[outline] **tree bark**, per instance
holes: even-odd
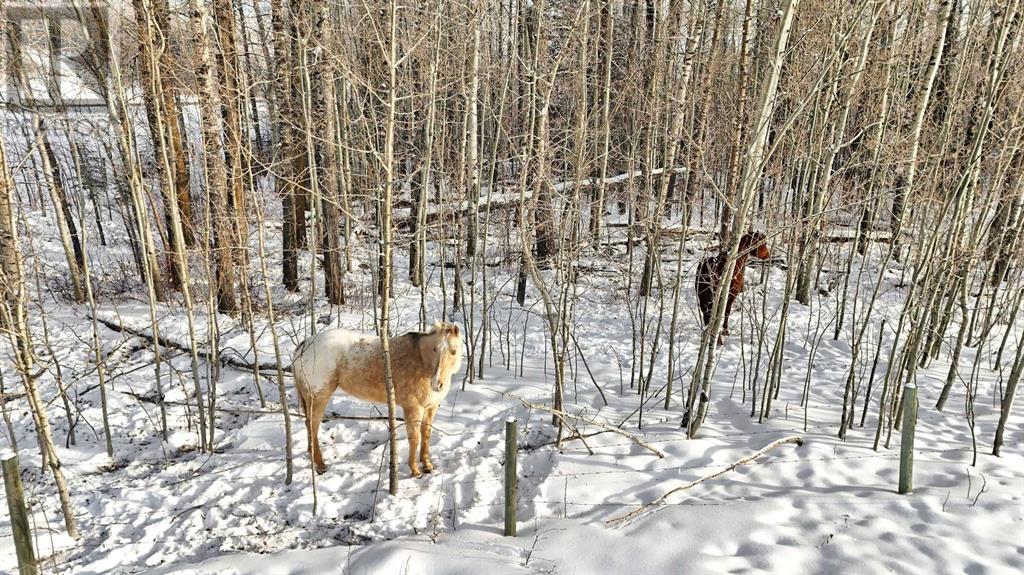
[[[274,66],[273,89],[274,97],[273,120],[275,143],[273,170],[276,191],[282,202],[283,213],[282,252],[282,279],[284,287],[291,292],[299,291],[298,270],[298,233],[297,220],[299,216],[296,201],[296,184],[292,170],[294,165],[295,133],[293,123],[292,91],[291,87],[292,69],[291,44],[289,34],[293,17],[285,0],[271,0],[274,53]]]
[[[209,187],[207,191],[211,206],[214,229],[212,230],[216,264],[215,277],[218,311],[232,316],[239,310],[235,290],[235,245],[234,236],[235,228],[232,196],[234,191],[229,181],[226,160],[221,150],[238,134],[225,136],[221,114],[223,110],[220,91],[216,81],[214,64],[210,47],[212,22],[204,2],[197,0],[190,0],[194,41],[199,56],[196,70],[201,116],[200,122]]]

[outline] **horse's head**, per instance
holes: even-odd
[[[451,323],[435,322],[432,330],[420,339],[420,351],[426,368],[430,369],[431,377],[431,390],[435,392],[442,391],[446,382],[450,380],[451,375],[461,367],[462,351],[463,344],[458,325]]]
[[[767,244],[767,239],[764,233],[759,231],[749,231],[742,237],[740,249],[741,253],[749,254],[759,259],[769,259],[770,253]]]

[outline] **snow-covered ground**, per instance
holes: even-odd
[[[193,391],[188,353],[162,348],[170,437],[161,441],[152,348],[141,338],[101,326],[115,458],[106,457],[88,308],[42,299],[54,358],[43,347],[40,308],[30,310],[41,361],[48,368],[41,378],[83,539],[74,543],[65,536],[52,480],[40,466],[33,425],[24,398],[6,403],[14,423],[38,553],[45,571],[85,573],[925,573],[1020,573],[1024,564],[1024,417],[1011,416],[1002,457],[989,456],[1003,372],[992,369],[994,351],[967,349],[961,362],[964,380],[980,360],[976,412],[977,466],[964,410],[966,389],[958,383],[943,414],[932,408],[949,368],[948,354],[919,372],[920,406],[913,495],[897,495],[899,433],[888,448],[872,449],[877,421],[880,376],[863,427],[854,427],[844,442],[836,438],[850,348],[850,319],[836,342],[831,338],[837,295],[818,295],[810,308],[793,304],[780,395],[763,424],[750,417],[750,398],[743,382],[764,374],[782,303],[785,271],[771,267],[763,284],[758,268],[751,268],[742,305],[714,373],[710,413],[697,439],[688,440],[680,426],[680,387],[687,385],[700,341],[691,279],[698,253],[687,256],[677,373],[671,408],[665,411],[663,390],[637,413],[641,398],[629,385],[632,338],[623,292],[615,285],[616,274],[583,273],[574,329],[585,359],[573,358],[565,410],[634,432],[666,455],[662,459],[625,437],[580,422],[586,445],[576,439],[556,448],[549,414],[527,408],[513,395],[541,405],[551,402],[553,368],[542,318],[513,304],[505,276],[490,279],[503,290],[494,304],[494,345],[483,378],[461,389],[462,372],[436,419],[432,448],[436,471],[413,480],[403,464],[400,494],[388,497],[385,473],[386,425],[382,420],[337,418],[380,416],[383,408],[336,396],[320,433],[329,470],[313,482],[300,417],[291,419],[296,478],[285,486],[284,430],[274,372],[265,369],[257,382],[248,370],[222,364],[217,385],[216,453],[198,453],[193,409],[182,406]],[[126,269],[125,254],[90,242],[99,283],[109,289],[98,316],[149,333],[148,305],[114,291]],[[505,420],[512,415],[519,420],[519,536],[502,537]],[[673,489],[716,472],[776,440],[802,434],[804,445],[782,445],[747,465],[675,495],[655,511],[611,528],[605,523]],[[309,301],[275,288],[283,353],[287,356],[310,331]],[[886,274],[873,327],[885,316],[895,326],[903,299],[899,270],[879,270],[870,258],[861,280],[863,301],[880,272]],[[43,270],[43,287],[60,285],[60,246],[42,215],[31,213],[25,242],[54,266]],[[369,331],[373,321],[370,297],[362,294],[340,309],[319,308],[312,316],[331,324]],[[255,359],[244,325],[220,316],[223,355]],[[57,363],[80,411],[74,446],[66,444],[68,424],[54,387]],[[417,328],[418,293],[401,284],[393,324],[400,331]],[[179,304],[159,307],[161,335],[187,345],[187,323]],[[17,569],[7,513],[0,516],[0,572]],[[768,314],[761,366],[753,366],[758,341],[749,319]],[[261,323],[257,348],[260,363],[274,360],[270,331]],[[21,387],[4,346],[0,356],[6,389]],[[652,391],[663,389],[667,368],[665,347],[655,365]],[[353,294],[366,293],[370,277],[357,270]],[[878,374],[886,371],[891,331],[885,334]],[[432,276],[431,313],[440,314],[440,292]],[[199,341],[207,339],[207,315],[198,312]],[[810,377],[809,410],[800,406],[806,376]],[[1006,353],[1022,342],[1019,320]],[[879,333],[870,330],[865,338],[872,353]],[[608,398],[606,406],[585,366]],[[870,352],[860,368],[870,370]]]

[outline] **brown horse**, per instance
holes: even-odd
[[[766,236],[760,231],[749,231],[741,237],[738,257],[729,287],[728,296],[726,304],[723,329],[719,337],[720,344],[722,335],[728,335],[729,317],[736,297],[744,288],[744,272],[748,258],[751,254],[758,259],[766,259],[771,256],[766,244]],[[726,258],[724,253],[701,260],[696,278],[696,291],[704,328],[711,322],[714,300],[719,280],[723,274],[726,263]]]

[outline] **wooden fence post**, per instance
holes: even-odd
[[[16,454],[12,453],[2,459],[3,478],[18,562],[20,575],[38,575],[38,568],[33,549],[27,512],[25,506],[23,490],[18,467],[18,459]]]
[[[917,401],[917,386],[913,383],[904,384],[902,437],[901,442],[898,494],[907,494],[912,492],[913,460],[913,452],[916,420],[918,408]]]
[[[517,442],[517,425],[515,417],[510,417],[506,420],[505,469],[505,501],[504,524],[504,536],[517,536],[517,455],[518,451]]]

